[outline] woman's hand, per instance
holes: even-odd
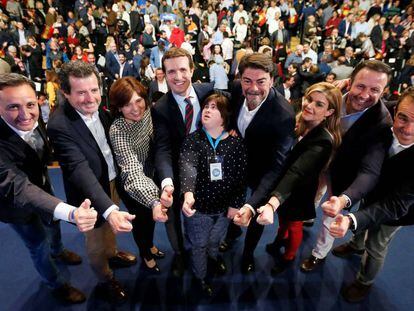
[[[193,216],[196,211],[196,210],[191,207],[195,204],[195,200],[192,192],[186,192],[184,196],[184,201],[182,209],[183,212],[186,217],[190,217]]]

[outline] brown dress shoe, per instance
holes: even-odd
[[[127,301],[128,297],[128,296],[125,290],[121,284],[114,278],[113,278],[108,281],[103,283],[99,283],[97,286],[97,291],[100,296],[104,299],[112,303],[121,304]]]
[[[55,256],[52,256],[52,258],[63,263],[67,265],[78,265],[82,263],[82,258],[77,254],[73,252],[66,249],[64,249],[61,253]]]
[[[54,296],[63,302],[71,304],[76,304],[83,303],[86,299],[85,295],[79,290],[76,288],[68,284],[64,284],[64,285],[60,287],[53,290],[52,292],[53,296]]]
[[[368,294],[372,286],[373,285],[365,285],[360,282],[356,279],[354,282],[349,285],[342,288],[341,293],[345,300],[349,302],[354,303],[362,301]]]
[[[356,255],[362,255],[364,252],[364,250],[359,250],[352,247],[350,243],[346,243],[336,247],[332,250],[332,254],[338,257],[345,258],[347,258],[355,254]]]
[[[301,263],[300,268],[302,272],[308,272],[312,271],[318,266],[325,261],[325,258],[320,259],[315,257],[315,256],[312,255],[306,259]]]
[[[109,264],[111,268],[118,268],[129,267],[136,264],[137,260],[136,256],[130,253],[121,251],[118,251],[116,255],[115,256],[108,259]]]

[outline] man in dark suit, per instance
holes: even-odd
[[[295,77],[291,76],[292,75],[287,75],[285,78],[284,82],[275,88],[286,100],[290,101],[292,93],[291,90],[295,84]]]
[[[301,270],[305,272],[311,271],[323,261],[332,247],[334,240],[327,230],[337,214],[329,211],[329,207],[339,210],[355,205],[371,191],[377,182],[391,136],[389,129],[391,125],[391,117],[387,109],[381,100],[381,96],[390,79],[391,67],[379,61],[363,61],[356,66],[351,76],[349,92],[344,95],[343,103],[345,110],[341,118],[341,127],[343,135],[342,142],[336,153],[329,170],[331,193],[327,193],[329,200],[321,205],[325,208],[323,218],[323,225],[319,233],[316,245],[312,251],[311,256],[304,260],[301,265]]]
[[[402,225],[412,225],[414,221],[414,168],[412,161],[414,154],[414,89],[410,88],[402,94],[396,107],[394,121],[392,130],[393,138],[388,150],[388,154],[383,164],[378,184],[372,192],[364,199],[363,206],[356,212],[344,216],[338,215],[330,228],[330,233],[336,237],[343,237],[350,227],[356,234],[351,241],[335,248],[336,254],[342,257],[347,257],[358,252],[363,252],[360,268],[355,281],[342,289],[342,294],[347,301],[357,302],[363,299],[368,293],[374,282],[376,276],[381,270],[388,251],[388,247],[395,234]]]
[[[119,72],[120,68],[119,59],[117,48],[117,46],[115,42],[111,42],[109,45],[109,51],[106,52],[105,59],[105,66],[108,72],[109,76],[108,76],[110,84],[112,84],[118,77],[119,79]]]
[[[168,84],[165,78],[165,74],[162,68],[156,68],[155,71],[155,80],[151,81],[151,82],[148,89],[148,94],[150,102],[154,101],[153,100],[153,95],[157,92],[167,93],[169,90]]]
[[[383,35],[383,33],[385,29],[386,19],[387,21],[386,17],[381,17],[379,20],[378,24],[373,27],[370,37],[375,49],[377,50],[381,50],[381,46]]]
[[[87,201],[82,203],[83,208],[78,209],[65,203],[53,196],[47,171],[47,164],[50,153],[50,148],[46,135],[43,123],[39,119],[39,109],[33,82],[23,76],[16,74],[3,74],[0,78],[0,205],[0,220],[9,224],[24,242],[30,253],[35,267],[48,286],[53,289],[53,294],[66,303],[80,303],[86,300],[83,293],[68,284],[51,259],[55,258],[69,264],[78,264],[82,261],[79,256],[64,249],[61,240],[59,222],[54,221],[54,218],[76,223],[80,231],[86,231],[92,229],[96,221],[96,212],[89,208],[91,203]]]
[[[48,123],[48,133],[58,159],[62,169],[65,189],[68,202],[77,205],[82,197],[90,198],[92,205],[106,221],[98,227],[86,233],[86,248],[91,266],[99,280],[98,290],[106,298],[116,302],[124,302],[127,297],[126,292],[114,277],[109,265],[115,266],[129,266],[136,263],[136,257],[129,253],[117,251],[114,232],[129,232],[133,228],[130,222],[135,216],[119,211],[119,198],[116,188],[117,169],[109,143],[108,132],[112,121],[108,113],[98,110],[101,103],[100,88],[101,84],[99,74],[92,64],[81,62],[69,62],[64,65],[59,73],[62,92],[66,99],[51,116]]]
[[[120,78],[130,76],[137,78],[138,74],[138,72],[133,65],[132,60],[130,61],[127,60],[124,52],[120,52],[118,53],[120,69],[118,74],[118,78]]]
[[[213,84],[192,84],[191,80],[194,70],[194,64],[191,56],[186,50],[179,48],[173,48],[165,52],[162,62],[163,69],[170,89],[155,105],[153,109],[153,120],[155,131],[155,166],[160,183],[161,181],[162,196],[170,196],[174,194],[173,206],[168,209],[168,219],[166,226],[168,237],[175,254],[172,269],[173,274],[181,277],[184,271],[183,258],[184,246],[181,225],[181,206],[179,196],[180,192],[178,174],[179,170],[178,163],[180,149],[185,136],[193,132],[197,129],[198,123],[200,116],[200,105],[209,93],[213,91]]]
[[[232,90],[232,104],[234,112],[233,126],[242,137],[247,149],[248,158],[247,179],[248,185],[251,195],[247,197],[246,203],[238,212],[234,218],[235,223],[242,226],[248,226],[242,262],[242,272],[247,273],[254,271],[254,251],[262,234],[264,226],[259,224],[254,220],[250,221],[253,217],[257,218],[256,209],[266,203],[280,173],[287,153],[292,145],[294,137],[295,118],[293,109],[283,97],[272,87],[275,72],[273,63],[271,58],[264,54],[255,53],[244,57],[240,62],[239,69],[241,76],[241,83],[236,83]],[[226,241],[232,240],[240,233],[234,225],[230,225]]]

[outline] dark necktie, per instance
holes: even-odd
[[[188,135],[190,133],[192,124],[193,116],[193,106],[189,97],[188,96],[185,100],[186,104],[185,113],[185,123],[186,135]]]
[[[42,159],[44,151],[44,142],[42,137],[37,128],[25,139],[28,144],[36,151],[40,159]]]

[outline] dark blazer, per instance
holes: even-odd
[[[373,189],[377,182],[386,153],[387,154],[392,136],[389,130],[392,124],[391,116],[384,104],[380,101],[365,112],[350,128],[343,137],[342,143],[338,149],[330,167],[332,192],[335,196],[344,193],[355,203],[363,198],[369,192]]]
[[[47,221],[51,221],[53,217],[53,212],[56,206],[61,200],[50,195],[51,191],[47,169],[47,163],[50,158],[50,147],[48,142],[43,124],[39,123],[38,130],[44,141],[44,151],[41,157],[0,118],[0,220],[4,222],[17,223],[24,223],[30,220],[36,213],[40,213],[43,219]]]
[[[185,126],[183,118],[177,103],[174,98],[171,91],[168,91],[155,105],[152,109],[152,113],[155,135],[155,166],[159,182],[166,178],[173,178],[175,188],[179,186],[178,178],[179,174],[178,161],[182,143],[185,137]],[[201,106],[202,101],[213,91],[213,83],[204,84],[193,84],[197,96]]]
[[[284,29],[280,30],[277,30],[272,33],[270,38],[272,47],[275,48],[276,46],[275,41],[277,40],[279,32],[282,31],[283,42],[278,42],[285,46],[285,50],[289,45],[290,47],[290,38],[288,30]]]
[[[332,152],[333,140],[331,136],[325,128],[321,125],[311,130],[302,140],[296,144],[287,157],[283,170],[278,181],[278,184],[275,189],[271,194],[279,199],[281,205],[277,212],[286,220],[293,221],[312,219],[316,217],[314,202],[319,183],[319,176],[321,172],[327,164]]]
[[[154,80],[150,82],[148,89],[148,96],[151,103],[152,101],[153,94],[154,94],[159,91],[158,87],[158,83],[157,80]],[[168,86],[168,90],[170,89]]]
[[[370,37],[375,49],[381,50],[382,37],[383,31],[379,25],[377,25],[373,27]]]
[[[245,133],[244,142],[247,148],[248,160],[247,176],[248,186],[253,190],[253,194],[246,202],[255,208],[258,207],[266,201],[271,191],[274,189],[275,183],[280,175],[285,158],[287,153],[290,149],[294,139],[295,116],[293,109],[288,103],[284,97],[272,88],[271,89],[269,95],[256,114],[247,128]],[[237,120],[245,98],[242,93],[240,82],[235,82],[231,91],[233,115],[232,124],[233,128],[237,129]]]
[[[138,76],[138,72],[133,65],[132,62],[129,62],[127,61],[124,66],[123,74],[122,77],[126,77],[129,76],[137,78]]]
[[[110,198],[110,187],[108,173],[108,168],[104,157],[92,134],[84,122],[74,108],[66,101],[50,116],[47,131],[62,170],[65,189],[68,203],[78,207],[85,198],[90,198],[93,208],[95,208],[101,216],[110,206],[114,204]],[[112,120],[106,111],[99,111],[99,117],[103,125],[108,143],[109,143],[109,130]]]
[[[338,27],[338,32],[339,36],[344,37],[345,37],[346,34],[350,36],[352,32],[352,27],[353,27],[352,23],[349,25],[347,33],[345,33],[346,29],[346,19],[343,19],[340,23]]]
[[[379,181],[377,185],[364,201],[364,206],[358,211],[353,213],[357,220],[357,232],[361,231],[369,227],[381,224],[396,225],[410,225],[414,224],[414,166],[412,162],[414,158],[414,145],[408,148],[391,157],[387,157],[383,164]]]
[[[119,62],[118,61],[113,52],[109,51],[108,51],[105,56],[105,61],[106,59],[105,66],[107,69],[109,76],[110,79],[113,80],[115,79],[115,74],[119,74],[120,66]]]

